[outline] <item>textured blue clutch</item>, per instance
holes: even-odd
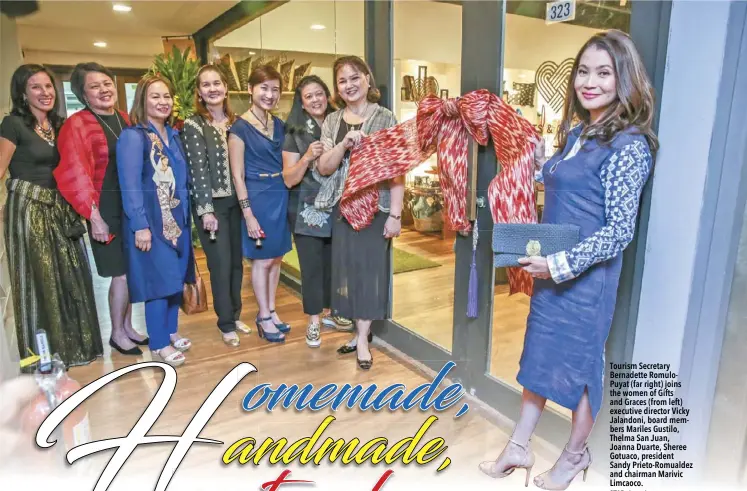
[[[521,267],[518,258],[530,256],[545,256],[573,248],[579,241],[580,228],[576,225],[554,224],[494,224],[492,248],[494,252],[494,267]]]

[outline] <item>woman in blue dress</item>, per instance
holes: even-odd
[[[259,336],[270,342],[283,342],[291,327],[281,321],[275,309],[275,298],[279,281],[282,256],[291,250],[291,237],[287,218],[288,192],[283,179],[282,151],[285,132],[283,123],[270,113],[279,100],[282,89],[280,74],[272,66],[260,66],[253,70],[249,78],[249,88],[252,98],[252,105],[231,127],[229,137],[229,159],[237,195],[244,218],[243,256],[252,261],[251,273],[253,288],[259,311],[256,321]]]
[[[124,216],[121,230],[127,266],[127,279],[132,303],[145,302],[145,315],[150,349],[156,356],[172,366],[179,366],[185,362],[184,352],[191,348],[191,342],[177,334],[179,309],[182,303],[184,284],[195,282],[187,165],[178,133],[167,124],[173,108],[172,88],[166,80],[157,76],[145,76],[138,84],[130,117],[133,126],[122,130],[117,145],[117,168],[122,195]]]
[[[654,111],[653,89],[632,40],[619,30],[596,34],[583,46],[575,60],[566,100],[563,122],[558,135],[560,151],[545,163],[543,143],[539,144],[535,159],[540,179],[545,185],[544,223],[573,224],[580,227],[580,242],[572,249],[548,256],[523,259],[524,269],[536,278],[517,381],[525,388],[519,420],[507,445],[496,461],[482,462],[480,469],[493,477],[505,477],[517,468],[526,469],[526,486],[535,458],[528,445],[547,399],[574,411],[569,441],[554,466],[533,480],[542,489],[566,489],[580,471],[585,475],[593,459],[586,443],[602,404],[604,381],[604,351],[614,312],[623,251],[633,238],[641,192],[649,176],[658,142],[651,127]],[[572,129],[573,121],[581,122]]]

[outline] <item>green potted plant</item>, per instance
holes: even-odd
[[[191,47],[187,47],[182,53],[177,46],[173,46],[171,52],[167,54],[159,54],[154,61],[148,73],[159,75],[169,80],[174,88],[174,108],[172,116],[172,124],[176,129],[181,130],[185,120],[194,114],[195,110],[194,103],[194,92],[196,84],[196,78],[199,67],[198,61],[190,58]]]

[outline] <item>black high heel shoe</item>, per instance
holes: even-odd
[[[128,350],[125,350],[122,348],[115,342],[110,338],[109,343],[110,346],[121,354],[126,355],[131,355],[135,356],[143,354],[140,348],[136,346]]]
[[[357,351],[357,350],[356,346],[351,346],[346,343],[337,349],[337,353],[341,355],[352,353]],[[373,340],[373,336],[371,332],[370,331],[367,337],[368,337],[368,341],[370,344]]]

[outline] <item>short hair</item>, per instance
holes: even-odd
[[[115,76],[109,69],[95,62],[87,62],[83,63],[80,63],[75,66],[70,77],[71,90],[81,104],[88,106],[85,99],[85,81],[88,73],[101,73],[109,77],[114,83]]]
[[[358,56],[351,55],[338,58],[334,63],[333,67],[334,87],[334,101],[337,106],[342,108],[346,105],[344,101],[341,97],[338,89],[337,78],[339,70],[345,66],[349,66],[358,72],[369,77],[370,86],[366,96],[367,101],[373,103],[378,103],[381,97],[380,91],[378,90],[372,71],[366,62]]]
[[[130,115],[129,114],[132,125],[142,125],[147,126],[146,96],[148,88],[155,83],[160,82],[164,83],[172,97],[174,96],[174,88],[169,80],[159,75],[147,74],[138,82]]]
[[[283,82],[281,74],[279,73],[277,69],[270,65],[262,65],[253,69],[248,80],[248,85],[252,87],[271,80],[277,80],[279,83],[281,93],[283,90]]]

